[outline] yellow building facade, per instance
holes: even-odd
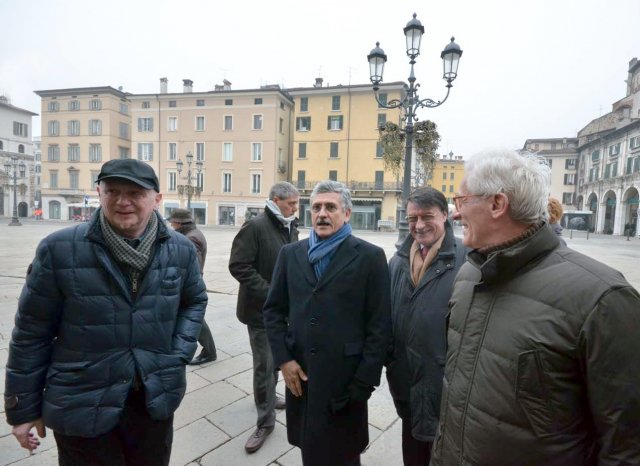
[[[427,185],[432,187],[442,192],[445,196],[449,205],[454,206],[453,198],[460,190],[460,185],[465,173],[464,160],[462,156],[456,156],[452,153],[443,155],[439,155],[435,166],[428,179]]]

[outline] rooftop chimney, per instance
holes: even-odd
[[[323,82],[323,78],[319,77],[318,76],[315,80],[314,88],[315,87],[322,87]]]
[[[232,83],[226,79],[224,79],[223,82],[223,90],[231,90],[231,87]]]
[[[165,77],[161,78],[160,79],[160,93],[162,94],[166,94],[168,91],[168,79]]]
[[[183,79],[183,92],[186,93],[192,93],[193,89],[193,81],[188,79]]]

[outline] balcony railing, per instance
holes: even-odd
[[[340,181],[343,183],[352,191],[395,191],[402,192],[402,182],[364,182],[352,181],[348,182]],[[301,190],[312,190],[319,181],[311,181],[293,180],[292,184]]]

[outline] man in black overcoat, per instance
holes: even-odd
[[[368,444],[367,400],[380,381],[381,370],[390,341],[390,315],[389,278],[386,258],[382,249],[352,236],[349,221],[352,206],[350,192],[342,183],[326,181],[317,184],[311,195],[311,211],[313,228],[308,239],[284,246],[278,257],[263,314],[275,365],[281,369],[287,388],[286,392],[288,441],[301,449],[304,466],[326,466],[359,465],[361,453]]]

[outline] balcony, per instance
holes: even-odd
[[[365,182],[351,181],[347,183],[340,181],[343,183],[352,191],[352,193],[365,191],[369,192],[378,191],[382,192],[387,191],[393,191],[402,192],[402,182]],[[319,181],[311,181],[293,180],[292,184],[302,191],[312,191],[315,186]]]

